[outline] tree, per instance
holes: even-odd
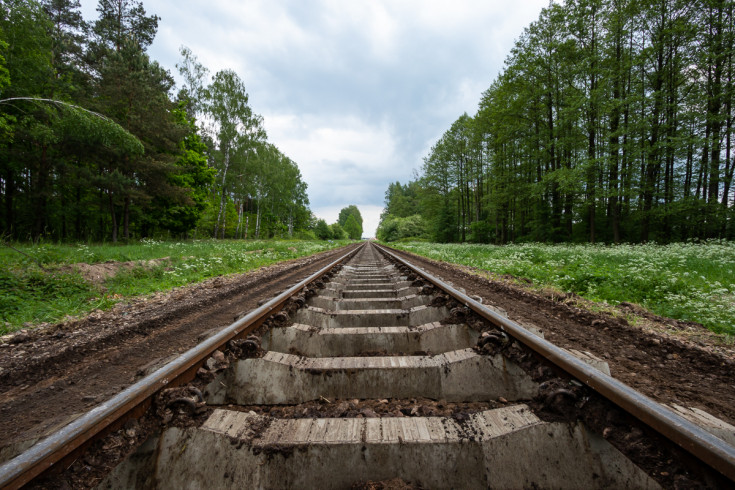
[[[254,236],[289,236],[311,225],[306,187],[296,163],[266,141],[261,118],[252,113],[242,81],[230,70],[222,70],[209,82],[208,73],[189,49],[182,48],[183,63],[179,66],[185,82],[174,102],[174,81],[169,72],[146,53],[156,35],[159,17],[148,14],[138,0],[100,0],[98,7],[99,18],[88,27],[81,17],[79,0],[9,0],[0,9],[0,232],[13,238],[100,239],[165,234],[186,235],[191,228],[214,230],[217,236],[248,237],[254,222]],[[211,124],[204,128],[196,127],[196,118]]]
[[[10,73],[6,65],[7,65],[6,60],[2,53],[8,49],[8,44],[4,39],[4,34],[2,29],[0,26],[0,97],[4,97],[6,89],[10,84]],[[0,112],[0,142],[4,142],[8,141],[11,130],[11,122],[13,118],[3,112]]]
[[[249,97],[241,80],[233,70],[223,70],[216,73],[212,82],[206,91],[207,101],[206,112],[213,122],[210,132],[213,136],[216,147],[213,153],[213,166],[218,170],[218,176],[220,199],[218,215],[215,223],[214,236],[217,237],[220,229],[223,237],[225,231],[224,212],[232,182],[232,176],[228,181],[228,173],[234,165],[237,172],[244,170],[257,145],[265,140],[266,136],[262,124],[262,118],[253,113],[248,103]]]
[[[418,214],[406,217],[398,217],[390,215],[386,216],[380,223],[376,232],[377,238],[384,241],[394,241],[404,239],[420,239],[426,237],[426,228],[422,217]]]
[[[198,134],[194,119],[187,116],[182,103],[175,113],[180,125],[188,126],[189,132],[179,143],[180,154],[176,161],[178,171],[170,175],[170,183],[187,191],[187,195],[184,201],[177,202],[166,199],[162,201],[156,214],[162,216],[160,225],[175,234],[186,234],[195,227],[207,206],[210,187],[214,182],[215,170],[207,165],[207,148]]]
[[[306,184],[303,180],[297,164],[266,139],[261,117],[252,112],[244,84],[237,74],[230,70],[217,72],[211,82],[207,84],[208,70],[197,61],[196,57],[188,48],[182,47],[180,51],[184,59],[177,66],[185,82],[178,95],[188,114],[202,114],[202,118],[211,122],[204,130],[209,147],[209,163],[216,171],[215,183],[210,190],[217,198],[210,197],[211,209],[204,214],[198,230],[213,233],[217,237],[254,238],[293,235],[296,229],[305,229],[311,225]]]
[[[189,117],[196,117],[202,113],[206,107],[207,90],[205,85],[209,70],[200,63],[192,51],[188,47],[180,46],[180,53],[183,58],[182,62],[175,64],[184,80],[184,84],[179,93],[179,99],[186,102],[186,110]]]
[[[144,211],[153,203],[164,201],[186,201],[186,194],[167,177],[176,170],[177,143],[187,132],[186,124],[178,124],[175,115],[175,106],[168,95],[174,84],[171,75],[156,62],[151,60],[145,51],[152,42],[157,30],[158,16],[147,16],[142,3],[129,0],[101,0],[97,9],[101,17],[92,25],[95,36],[91,49],[93,64],[98,76],[95,88],[100,110],[109,115],[125,128],[140,137],[145,146],[145,154],[137,158],[123,157],[106,161],[97,181],[105,189],[112,226],[112,240],[118,239],[118,226],[122,223],[124,239],[130,238],[131,215],[140,215],[144,230],[160,223],[159,217],[148,214]]]
[[[341,209],[339,215],[338,219],[338,223],[346,230],[351,239],[353,236],[347,228],[346,225],[349,216],[353,216],[357,225],[355,235],[357,237],[352,239],[357,239],[361,238],[363,230],[363,220],[360,212],[356,205],[350,205],[346,207]]]
[[[316,223],[314,231],[317,238],[323,240],[327,240],[332,238],[331,231],[325,220],[319,219]]]
[[[4,211],[2,230],[12,236],[30,236],[36,239],[51,232],[62,238],[66,236],[67,207],[66,176],[70,168],[79,165],[82,151],[93,146],[97,153],[106,153],[114,145],[120,155],[141,155],[141,142],[107,118],[68,101],[78,91],[73,86],[85,77],[77,76],[79,69],[69,65],[81,49],[78,32],[81,28],[77,4],[64,2],[50,2],[42,5],[35,2],[11,2],[0,21],[11,42],[5,45],[4,57],[7,62],[9,89],[3,90],[2,121],[12,123],[3,125],[1,150],[4,154],[0,166],[2,170]]]
[[[347,233],[338,223],[334,223],[329,225],[330,231],[332,238],[338,240],[350,238]]]
[[[357,240],[361,239],[362,231],[361,227],[356,218],[354,214],[349,214],[345,220],[344,229],[350,239]]]
[[[418,198],[418,194],[421,189],[417,181],[412,181],[407,184],[403,185],[398,182],[389,184],[388,189],[385,194],[385,205],[384,214],[391,215],[398,217],[407,217],[420,213],[420,206]]]
[[[484,93],[475,116],[461,115],[433,145],[416,180],[419,209],[431,238],[440,241],[606,241],[661,241],[732,236],[735,211],[731,204],[735,162],[733,151],[733,61],[735,46],[735,3],[723,0],[658,0],[647,2],[628,0],[571,0],[551,3],[517,40],[501,73]],[[402,201],[404,189],[399,183],[389,185],[380,229],[384,236],[398,236],[397,218],[409,216]]]
[[[93,30],[96,36],[93,46],[96,55],[103,55],[107,51],[121,52],[128,45],[134,45],[144,52],[151,45],[157,32],[159,17],[155,15],[147,16],[142,2],[133,0],[99,0],[97,10],[100,18],[94,23]]]

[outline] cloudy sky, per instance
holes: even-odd
[[[475,113],[480,96],[499,73],[514,41],[550,0],[445,0],[208,0],[142,0],[147,12],[161,17],[158,34],[148,53],[175,75],[181,45],[188,46],[211,73],[227,68],[235,70],[244,81],[254,110],[263,116],[269,140],[297,163],[307,184],[312,212],[331,223],[336,221],[340,208],[356,203],[364,219],[364,236],[374,236],[388,183],[409,181],[434,143],[462,112]],[[81,0],[82,10],[86,20],[96,19],[96,0]]]

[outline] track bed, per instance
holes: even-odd
[[[95,410],[111,410],[129,392],[150,392],[134,403],[125,417],[115,415],[115,426],[92,439],[91,451],[71,450],[56,466],[69,468],[63,476],[51,472],[31,483],[38,487],[71,486],[108,488],[593,488],[727,487],[732,481],[674,443],[594,391],[597,379],[610,379],[608,362],[583,349],[554,349],[584,368],[573,375],[537,351],[527,339],[544,338],[544,330],[509,322],[502,304],[491,305],[476,296],[472,299],[370,243],[286,291],[256,310],[239,314],[235,322]],[[670,408],[708,438],[735,443],[735,428],[699,409],[673,404]],[[75,420],[70,426],[89,427]]]
[[[259,356],[233,360],[202,387],[203,399],[211,410],[198,427],[171,427],[156,435],[108,476],[99,488],[194,488],[252,486],[262,488],[348,488],[376,482],[401,481],[419,488],[660,488],[657,481],[581,420],[555,420],[538,413],[537,395],[546,375],[534,375],[503,353],[477,347],[487,343],[489,326],[466,317],[467,311],[413,274],[388,261],[370,244],[317,288],[308,292],[305,304],[262,333]],[[604,361],[577,351],[584,360],[605,370]],[[570,392],[556,386],[557,393]]]

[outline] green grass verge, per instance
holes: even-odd
[[[682,243],[666,245],[645,244],[641,245],[584,245],[568,244],[550,245],[534,243],[499,246],[490,245],[425,243],[421,242],[391,243],[387,245],[438,260],[479,268],[498,274],[504,274],[531,279],[536,286],[557,288],[566,292],[573,292],[593,301],[615,304],[625,301],[638,304],[659,315],[677,319],[698,322],[714,332],[735,335],[735,242],[709,241],[705,243]]]
[[[161,242],[153,240],[144,240],[129,245],[60,245],[48,244],[34,245],[12,244],[20,253],[6,246],[0,248],[0,335],[34,324],[59,321],[68,315],[75,316],[97,309],[107,309],[124,298],[161,291],[227,274],[244,272],[281,261],[310,255],[347,244],[350,241],[276,241],[202,240],[175,242]],[[137,266],[131,269],[122,269],[114,276],[97,285],[87,282],[81,274],[69,265],[78,263],[95,264],[111,261],[122,262],[160,259],[165,257],[169,258],[151,267]]]

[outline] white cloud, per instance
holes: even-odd
[[[179,46],[186,44],[212,73],[227,68],[235,70],[245,82],[253,109],[264,116],[268,139],[299,164],[308,187],[312,210],[339,209],[352,203],[363,209],[368,233],[367,214],[378,220],[388,182],[408,180],[434,142],[463,112],[474,113],[481,94],[498,74],[515,40],[549,0],[526,0],[515,7],[501,0],[313,0],[242,0],[178,1],[142,0],[148,13],[161,16],[158,35],[150,49],[151,56],[175,74]],[[81,0],[82,10],[88,21],[96,18],[96,0]]]
[[[334,118],[321,118],[314,116],[299,116],[291,114],[266,114],[264,118],[269,138],[278,142],[279,148],[299,165],[302,175],[309,186],[309,196],[315,206],[333,205],[340,202],[345,205],[375,202],[373,196],[376,192],[381,197],[388,184],[400,170],[396,168],[400,163],[396,161],[396,144],[393,138],[394,131],[388,124],[372,125],[356,117]]]
[[[363,236],[368,237],[375,237],[375,231],[379,223],[380,215],[384,209],[383,206],[369,205],[359,205],[358,207],[363,218]]]

